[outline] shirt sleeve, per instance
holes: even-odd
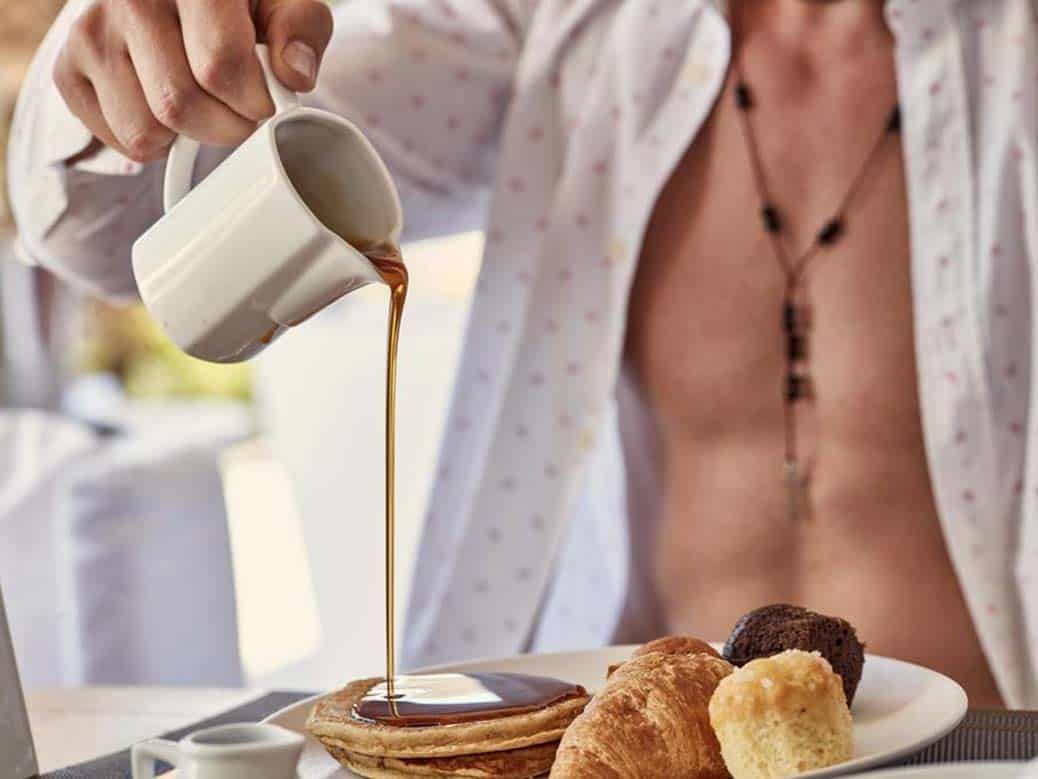
[[[356,122],[384,156],[400,190],[407,220],[405,240],[459,231],[480,224],[496,151],[498,132],[519,54],[524,22],[519,0],[348,0],[336,8],[336,33],[325,56],[318,88],[308,101]],[[48,33],[31,66],[15,112],[10,141],[8,167],[12,209],[19,229],[19,257],[47,268],[82,290],[112,298],[133,297],[136,292],[129,253],[134,240],[161,216],[163,162],[140,165],[107,148],[72,166],[67,162],[94,142],[89,130],[69,111],[52,80],[53,65],[73,23],[93,0],[70,0]],[[225,157],[227,150],[205,149],[195,175],[202,178]]]

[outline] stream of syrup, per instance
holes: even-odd
[[[351,715],[359,720],[401,727],[432,726],[497,718],[539,710],[559,702],[587,695],[583,687],[551,678],[508,673],[434,674],[397,677],[395,667],[395,478],[397,371],[400,328],[410,280],[400,250],[395,244],[385,243],[367,247],[358,247],[372,264],[390,289],[387,348],[385,427],[385,632],[386,669],[385,682],[375,685],[353,708]]]
[[[391,701],[398,697],[395,688],[395,476],[397,368],[400,327],[410,279],[399,248],[393,244],[381,244],[362,251],[390,288],[390,299],[387,344],[385,412],[385,619],[386,653],[386,681],[384,697]]]

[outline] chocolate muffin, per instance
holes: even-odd
[[[731,664],[740,667],[757,658],[769,657],[790,649],[819,652],[841,677],[848,705],[851,703],[860,680],[864,663],[864,645],[860,642],[852,625],[843,619],[819,614],[804,608],[787,604],[774,604],[751,611],[740,618],[724,646],[723,655]]]

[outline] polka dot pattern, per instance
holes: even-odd
[[[610,640],[637,579],[629,564],[640,534],[628,529],[624,460],[613,396],[620,365],[624,309],[638,253],[635,243],[661,184],[708,114],[728,66],[729,30],[715,3],[705,0],[369,0],[339,5],[336,35],[324,63],[318,100],[356,121],[381,152],[399,184],[412,236],[486,222],[486,249],[417,572],[403,659],[409,665],[517,652],[530,635],[535,648],[593,646]],[[884,9],[897,46],[912,224],[912,271],[922,417],[941,524],[985,651],[1010,705],[1038,707],[1038,458],[1029,446],[1038,439],[1033,286],[1037,257],[1038,37],[1032,0],[978,0],[956,5],[928,0],[888,0]],[[107,150],[67,171],[58,163],[86,147],[90,134],[67,113],[48,78],[61,34],[54,34],[33,67],[12,137],[10,184],[26,244],[46,247],[46,261],[61,275],[119,295],[133,290],[128,254],[132,240],[159,216],[161,166],[139,166]],[[84,2],[73,0],[58,24],[68,26]],[[206,151],[200,173],[212,169],[224,153]]]

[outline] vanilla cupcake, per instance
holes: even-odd
[[[724,762],[734,779],[780,779],[850,760],[853,750],[852,719],[847,704],[841,678],[819,653],[790,650],[776,655],[751,661],[720,682],[709,704],[710,721],[719,741]]]

